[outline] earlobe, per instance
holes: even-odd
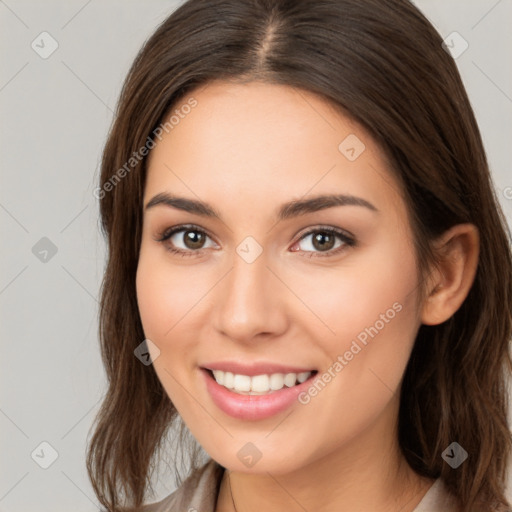
[[[422,323],[428,325],[437,325],[449,319],[459,308],[467,296],[474,280],[478,264],[479,248],[479,236],[477,228],[473,224],[467,223],[454,226],[445,232],[435,243],[435,249],[438,256],[438,265],[430,276],[427,296],[423,304],[421,318]]]

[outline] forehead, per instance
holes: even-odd
[[[170,191],[189,196],[210,197],[212,202],[226,205],[226,199],[243,198],[256,204],[266,204],[270,201],[281,202],[292,197],[301,197],[308,194],[348,193],[364,197],[374,203],[394,205],[399,198],[398,187],[388,171],[388,165],[384,153],[365,129],[321,97],[313,93],[288,86],[255,82],[244,84],[215,81],[194,90],[174,106],[172,127],[165,131],[150,154],[144,201],[161,191]],[[188,104],[196,104],[193,108],[183,108]]]
[[[214,81],[193,91],[173,107],[171,114],[185,111],[186,103],[193,98],[196,104],[195,108],[188,108],[186,114],[174,115],[171,130],[175,144],[189,142],[204,150],[230,150],[233,155],[238,147],[245,158],[252,156],[260,158],[281,153],[290,146],[294,147],[293,156],[308,153],[322,146],[322,150],[330,149],[329,153],[337,153],[341,135],[358,132],[359,137],[366,140],[370,138],[364,129],[346,116],[330,102],[311,92],[285,85],[251,82],[244,85],[221,81]],[[264,153],[260,154],[260,149],[265,149]]]

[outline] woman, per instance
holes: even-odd
[[[380,511],[509,511],[504,491],[511,439],[507,423],[506,381],[510,374],[512,264],[509,233],[494,192],[479,131],[458,71],[435,29],[407,0],[188,0],[170,16],[144,45],[127,77],[103,157],[100,185],[97,190],[109,254],[102,290],[100,337],[109,386],[89,447],[87,466],[98,499],[109,510],[244,512],[253,510]],[[142,508],[157,457],[168,436],[175,438],[174,425],[193,435],[209,459],[192,458],[189,478],[166,500]]]

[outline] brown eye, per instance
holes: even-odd
[[[320,232],[313,236],[312,243],[315,248],[321,251],[333,249],[335,242],[335,236],[331,234],[323,232]]]
[[[206,232],[195,226],[176,226],[162,233],[156,241],[163,243],[169,251],[175,253],[186,256],[198,254],[205,248],[205,242],[210,238]]]
[[[200,249],[204,243],[205,239],[205,235],[204,234],[194,230],[184,230],[183,240],[185,245],[190,249]]]
[[[298,248],[293,250],[309,253],[309,256],[329,256],[334,255],[348,248],[356,245],[355,239],[349,236],[342,231],[331,227],[319,228],[310,231],[303,235],[299,241],[293,246]],[[309,238],[311,242],[305,242]],[[302,247],[299,246],[302,242]]]

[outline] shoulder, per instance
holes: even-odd
[[[442,480],[439,477],[433,484],[424,496],[413,512],[459,512],[460,506],[456,497],[452,494],[450,492]]]
[[[225,469],[212,459],[197,469],[171,494],[159,502],[146,505],[141,508],[139,512],[173,512],[177,510],[186,512],[190,510],[199,510],[202,512],[214,512],[221,479]]]

